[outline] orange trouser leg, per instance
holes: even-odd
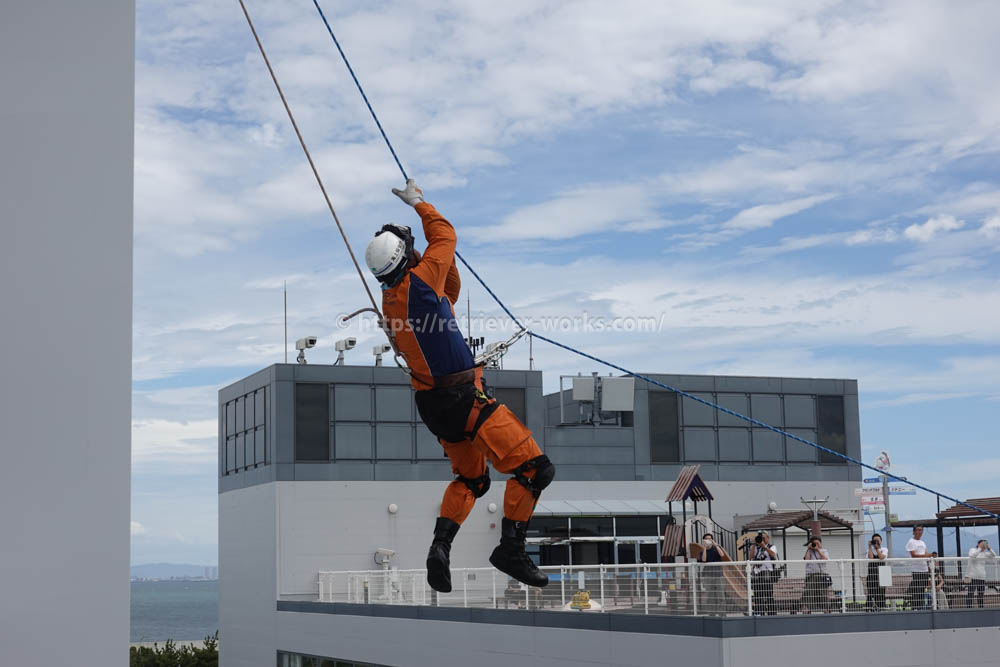
[[[481,426],[476,435],[475,444],[483,450],[499,473],[510,473],[527,461],[540,456],[542,452],[529,431],[506,406],[501,405]],[[528,521],[533,513],[536,501],[532,493],[513,478],[507,481],[504,502],[504,517],[516,521]],[[524,473],[526,477],[533,477],[536,470],[530,470]]]
[[[454,474],[463,476],[471,479],[482,476],[486,470],[486,458],[483,452],[466,439],[465,441],[455,443],[440,441],[451,463]],[[472,510],[476,499],[471,490],[462,482],[456,479],[451,482],[446,489],[442,501],[440,516],[462,524]]]

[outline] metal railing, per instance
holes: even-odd
[[[427,587],[425,570],[380,570],[318,573],[318,602],[508,609],[582,611],[689,616],[774,615],[817,613],[865,613],[980,608],[1000,608],[1000,574],[995,563],[990,563],[983,579],[970,580],[968,558],[938,558],[932,559],[842,560],[656,564],[560,566],[543,567],[551,582],[544,589],[525,586],[492,568],[456,568],[452,570],[453,592],[444,595]]]

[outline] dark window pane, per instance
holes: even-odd
[[[614,544],[611,542],[585,542],[585,543],[572,543],[573,565],[581,565],[614,564]]]
[[[226,402],[226,430],[225,434],[227,437],[235,435],[236,431],[235,410],[235,401]]]
[[[678,405],[677,395],[672,392],[658,391],[648,391],[651,459],[652,463],[676,463],[680,461]]]
[[[238,433],[245,430],[245,397],[241,397],[236,400],[236,418],[235,431]]]
[[[254,463],[263,465],[267,462],[266,449],[266,430],[263,428],[257,428],[255,436]]]
[[[527,533],[527,537],[537,537],[548,538],[555,537],[564,538],[568,536],[568,523],[566,517],[533,517],[530,521]]]
[[[539,545],[540,566],[553,565],[569,565],[569,550],[568,545]]]
[[[246,467],[252,467],[255,462],[255,436],[256,434],[254,430],[246,431],[245,438],[245,445]]]
[[[817,396],[818,444],[837,452],[847,454],[846,444],[844,402],[842,396]],[[820,450],[820,463],[847,463],[844,459]]]
[[[621,412],[621,427],[632,427],[634,424],[634,412]]]
[[[658,536],[657,517],[653,516],[627,516],[616,518],[616,536]]]
[[[266,422],[266,388],[261,388],[254,393],[254,416],[253,425],[258,426],[263,426]]]
[[[639,547],[640,563],[654,563],[658,562],[657,557],[657,552],[659,549],[658,545],[654,544],[641,544]]]
[[[325,384],[297,383],[295,389],[295,461],[328,461],[330,457],[329,435],[330,431],[329,398],[329,385]]]
[[[612,536],[613,532],[612,517],[571,517],[571,535],[574,537],[599,536]]]
[[[226,472],[229,473],[234,472],[236,468],[236,436],[230,436],[226,442]]]
[[[245,447],[244,434],[241,433],[236,435],[235,441],[236,453],[235,466],[236,470],[241,470],[245,464]]]
[[[632,565],[636,563],[636,544],[632,543],[621,543],[617,545],[618,553],[618,565]]]
[[[497,387],[492,389],[494,397],[500,402],[507,406],[522,423],[526,422],[525,391],[523,388],[507,388]]]

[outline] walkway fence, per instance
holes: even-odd
[[[330,603],[412,605],[476,608],[603,612],[689,616],[768,615],[811,613],[877,613],[893,611],[1000,608],[1000,578],[995,561],[988,564],[985,579],[970,580],[968,558],[938,558],[934,559],[840,560],[815,561],[787,560],[764,563],[751,562],[618,565],[554,566],[540,568],[549,576],[550,583],[542,589],[525,586],[492,568],[453,568],[453,592],[440,595],[426,585],[426,570],[390,570],[323,572],[318,574],[318,601]]]

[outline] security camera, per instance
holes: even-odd
[[[296,348],[299,352],[296,361],[300,364],[306,364],[307,362],[304,352],[307,349],[313,348],[317,342],[317,337],[313,336],[306,336],[308,337],[301,338],[296,341]]]
[[[387,353],[391,351],[391,345],[387,344],[381,344],[373,347],[372,351],[375,358],[375,366],[382,366],[382,356]]]
[[[336,341],[335,350],[339,353],[334,365],[340,366],[344,365],[344,352],[352,349],[356,346],[357,340],[355,337],[349,337]]]
[[[388,569],[392,558],[396,553],[394,550],[386,548],[377,548],[374,555],[374,562],[379,565],[381,565],[384,569]]]
[[[349,337],[344,339],[338,340],[335,344],[335,351],[341,352],[353,349],[356,346],[357,340],[355,337]]]

